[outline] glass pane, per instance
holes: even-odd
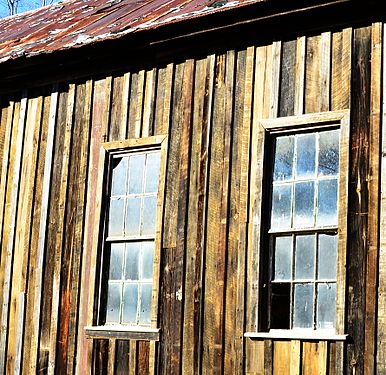
[[[123,198],[112,198],[110,202],[109,223],[109,231],[108,229],[109,236],[121,236],[123,235],[124,215],[124,207],[125,199]]]
[[[126,220],[126,226],[125,231],[127,236],[139,235],[140,224],[141,202],[141,198],[128,198],[127,203],[128,201]]]
[[[319,237],[319,244],[318,267],[318,279],[331,279],[335,280],[336,278],[337,249],[337,235],[332,235],[321,234]]]
[[[145,197],[144,199],[143,218],[142,229],[141,234],[145,235],[149,235],[154,234],[155,230],[156,214],[157,201],[157,197],[153,196],[149,196],[151,197]]]
[[[112,190],[111,194],[112,196],[117,195],[125,195],[126,193],[127,168],[128,162],[128,158],[126,157],[124,158],[114,158],[113,161],[113,165],[112,186]]]
[[[138,295],[138,284],[125,284],[124,295],[124,301],[123,310],[122,323],[132,323],[137,324],[137,317]]]
[[[288,237],[277,237],[275,242],[275,275],[274,280],[291,280],[292,258],[292,237],[290,236]]]
[[[142,289],[140,317],[140,323],[145,324],[150,324],[151,310],[151,303],[152,289],[152,285],[150,284],[142,284]]]
[[[126,254],[125,275],[125,279],[128,280],[139,280],[139,263],[140,247],[140,243],[136,243],[132,242],[134,243],[127,243]]]
[[[106,322],[109,323],[119,323],[120,321],[120,317],[121,295],[121,284],[119,283],[109,283],[108,288],[107,308],[106,315]]]
[[[124,251],[125,245],[120,243],[114,243],[116,244],[111,244],[111,249],[109,275],[109,280],[122,280],[123,262]]]
[[[294,136],[285,136],[276,138],[276,146],[274,164],[274,168],[273,181],[281,181],[288,180],[292,179],[294,146]]]
[[[130,173],[129,182],[129,194],[138,194],[142,192],[143,178],[144,171],[145,167],[145,155],[134,155],[130,157],[129,168],[129,175]]]
[[[143,256],[142,261],[142,278],[145,279],[152,279],[153,266],[154,250],[154,242],[144,242],[142,246],[142,252]]]
[[[296,239],[295,262],[295,279],[314,279],[314,273],[315,251],[315,235],[305,235],[303,236],[297,236]]]
[[[271,310],[270,329],[290,329],[290,318],[291,296],[291,283],[272,283],[271,288],[272,293],[271,298]]]
[[[309,178],[315,176],[315,133],[311,134],[301,135],[297,137],[297,151],[296,172],[297,178]]]
[[[336,285],[331,283],[329,284],[322,284],[318,285],[318,293],[317,316],[317,328],[324,329],[335,329],[335,312],[336,290]]]
[[[148,193],[157,192],[158,188],[159,175],[160,163],[160,153],[158,152],[156,153],[151,153],[147,155],[146,169],[145,186],[145,192]]]
[[[339,130],[332,130],[334,131],[321,132],[319,138],[319,160],[318,175],[334,175],[338,174],[339,170]]]
[[[319,181],[318,188],[318,204],[317,225],[325,226],[326,225],[336,225],[338,220],[337,213],[337,202],[338,188],[336,178],[331,180],[325,180]]]
[[[314,182],[304,182],[300,183],[295,183],[295,208],[294,223],[294,227],[310,227],[314,225]]]
[[[293,328],[313,328],[313,284],[296,284],[294,294],[294,313]]]
[[[271,223],[272,228],[291,228],[291,198],[292,184],[285,184],[287,185],[273,186],[272,214]]]

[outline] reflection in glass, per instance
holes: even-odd
[[[122,236],[124,223],[123,224],[124,212],[124,205],[125,201],[124,198],[112,198],[110,202],[109,222],[108,224],[109,228],[108,232],[110,237],[111,236]]]
[[[137,323],[137,317],[138,295],[138,284],[134,284],[130,283],[131,284],[125,284],[124,291],[124,297],[123,314],[122,319],[123,323]]]
[[[107,308],[106,313],[106,322],[111,323],[119,322],[120,320],[121,293],[121,284],[119,283],[109,283],[108,288]]]
[[[295,279],[313,279],[314,277],[315,248],[315,235],[303,235],[296,237],[295,263]]]
[[[294,223],[294,227],[310,227],[314,225],[314,182],[302,182],[295,184],[295,204]]]
[[[149,283],[144,283],[146,284],[142,284],[142,289],[140,317],[140,323],[144,324],[148,324],[150,323],[151,311],[151,305],[152,289],[152,285]]]
[[[318,292],[317,315],[317,328],[324,329],[335,329],[335,310],[336,290],[336,286],[333,282],[329,284],[318,284]]]
[[[291,201],[292,184],[287,184],[283,185],[273,186],[272,212],[271,225],[272,228],[287,228],[291,227]]]
[[[127,236],[139,235],[140,228],[141,210],[141,198],[128,198],[127,201],[127,207],[126,226],[125,231]]]
[[[318,279],[336,279],[336,273],[337,251],[337,235],[319,234],[319,243],[318,266]]]
[[[112,280],[118,280],[122,279],[123,258],[125,245],[121,243],[112,243],[111,246],[110,264],[109,267],[109,279]]]
[[[157,199],[155,196],[148,196],[150,197],[145,197],[143,201],[144,201],[142,230],[142,234],[145,235],[154,234],[155,230],[156,215]]]
[[[275,275],[274,280],[290,280],[291,278],[292,260],[291,262],[292,256],[292,236],[286,237],[277,237],[275,241]]]
[[[315,176],[315,133],[310,134],[300,135],[297,138],[297,151],[296,170],[296,174],[297,178],[309,178]]]
[[[295,284],[294,297],[294,305],[293,328],[313,328],[313,284]]]
[[[138,194],[142,192],[143,178],[145,167],[145,155],[134,155],[130,157],[129,168],[129,194]]]
[[[333,130],[331,131],[321,132],[319,136],[319,161],[318,174],[321,176],[337,175],[339,171],[339,130]]]
[[[126,252],[125,275],[125,279],[128,280],[138,280],[139,278],[139,268],[140,248],[141,246],[139,242],[130,242],[126,245],[127,247]]]
[[[147,155],[146,169],[145,184],[145,193],[153,193],[157,192],[158,186],[159,175],[160,163],[160,153],[158,152],[156,153],[152,153]]]
[[[276,138],[276,143],[275,158],[273,180],[276,181],[281,181],[288,180],[292,179],[293,171],[293,166],[294,144],[294,136],[285,136]]]
[[[319,181],[318,188],[318,204],[317,225],[323,226],[330,225],[336,225],[338,220],[337,213],[337,202],[338,192],[337,179],[323,180]]]
[[[153,269],[154,247],[154,242],[143,242],[142,247],[142,253],[143,257],[142,264],[142,278],[145,279],[151,279],[152,277]]]
[[[111,196],[121,195],[125,195],[126,193],[127,171],[128,159],[129,158],[126,157],[122,158],[114,158],[113,161],[114,165],[113,165],[112,188]]]

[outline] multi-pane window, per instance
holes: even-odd
[[[107,226],[107,236],[105,242],[105,248],[109,253],[109,261],[107,287],[106,324],[150,325],[153,276],[153,266],[158,187],[160,164],[160,150],[149,150],[118,154],[113,154],[110,161],[111,171],[110,176],[109,208]]]
[[[274,140],[274,153],[271,195],[271,214],[269,234],[272,262],[270,276],[270,329],[335,329],[335,324],[338,236],[338,202],[340,129],[276,136]]]

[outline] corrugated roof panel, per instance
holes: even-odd
[[[267,0],[239,0],[233,1],[219,0],[84,0],[70,0],[10,17],[0,19],[0,63],[21,56],[28,56],[47,53],[93,43],[100,41],[117,38],[120,36],[142,30],[155,28],[161,25],[179,22],[228,9],[236,8],[248,4]]]

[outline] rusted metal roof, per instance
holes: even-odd
[[[244,6],[248,4],[260,2],[265,0],[125,0],[70,0],[10,17],[0,19],[0,63],[23,56],[28,57],[81,46],[116,38],[143,30],[155,29],[164,25],[170,24]]]

